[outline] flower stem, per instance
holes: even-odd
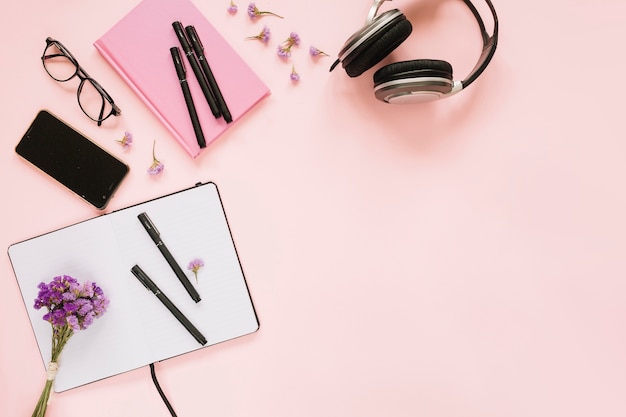
[[[284,17],[279,15],[272,12],[266,11],[262,11],[258,13],[261,15],[270,15],[283,19]]]
[[[49,370],[45,385],[31,417],[44,417],[46,412],[53,386],[58,360],[64,347],[74,333],[72,328],[67,324],[60,327],[53,326],[51,362],[49,365]],[[51,365],[54,369],[54,372],[50,372]]]
[[[52,390],[53,380],[47,380],[44,388],[36,405],[36,407],[31,417],[44,417],[46,412],[49,398]]]

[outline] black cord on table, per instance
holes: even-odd
[[[176,417],[176,414],[173,408],[169,402],[161,388],[156,376],[155,370],[154,363],[150,363],[150,368],[152,379],[156,388],[162,399],[165,404],[173,417]]]

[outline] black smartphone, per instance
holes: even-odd
[[[57,117],[46,110],[41,110],[36,116],[34,120],[16,147],[16,153],[100,210],[105,208],[116,190],[129,171],[128,166]]]

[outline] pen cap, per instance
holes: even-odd
[[[154,242],[158,244],[160,240],[159,235],[159,231],[145,212],[141,212],[137,217],[142,225]]]
[[[196,54],[199,55],[203,52],[204,48],[202,43],[200,39],[194,26],[190,25],[184,27],[190,42]]]
[[[187,35],[186,35],[182,24],[180,21],[176,21],[172,23],[172,26],[175,32],[184,51],[187,54],[191,52],[191,47],[187,39]]]
[[[131,269],[131,271],[135,276],[143,285],[146,289],[150,290],[150,289],[147,283],[146,279],[149,279],[145,273],[138,265],[134,265]]]
[[[183,81],[186,77],[186,72],[185,68],[184,63],[181,58],[180,52],[178,47],[171,47],[170,50],[174,64],[179,80]]]

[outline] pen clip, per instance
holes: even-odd
[[[191,47],[189,43],[182,24],[180,21],[176,21],[172,23],[172,26],[186,55],[188,55],[192,53],[192,51]]]
[[[203,45],[200,39],[194,26],[190,25],[189,25],[185,27],[185,30],[189,38],[189,39],[193,46],[195,51],[196,51],[196,54],[200,55],[200,54],[204,49]]]
[[[146,212],[141,212],[137,217],[149,234],[155,234],[156,236],[160,235],[159,231],[148,216]]]

